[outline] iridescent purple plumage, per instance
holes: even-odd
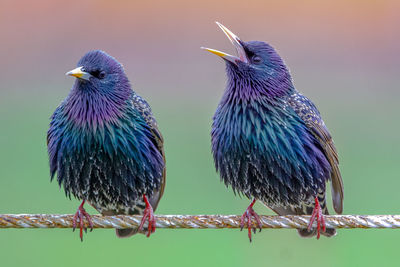
[[[112,57],[101,51],[90,51],[78,62],[79,71],[91,78],[85,79],[80,78],[83,74],[79,73],[69,95],[54,112],[48,133],[48,147],[51,176],[57,175],[57,181],[64,189],[67,196],[73,195],[77,198],[88,202],[104,215],[123,214],[141,214],[146,206],[141,196],[145,195],[149,197],[151,205],[155,209],[162,195],[165,182],[165,164],[163,146],[163,140],[149,106],[146,101],[139,96],[133,91],[121,65]],[[117,230],[117,235],[127,236],[137,231]]]
[[[219,24],[236,48],[240,57],[235,57],[213,49],[205,49],[225,59],[228,80],[226,89],[214,116],[211,134],[212,140],[212,150],[216,168],[225,184],[231,186],[234,191],[261,201],[280,215],[297,214],[313,214],[314,201],[321,213],[328,214],[325,199],[326,182],[332,178],[333,184],[332,190],[335,209],[339,214],[342,210],[343,187],[338,165],[337,154],[328,131],[315,105],[295,89],[289,71],[281,58],[271,46],[260,41],[243,42],[225,27]],[[303,236],[310,236],[317,234],[315,230],[300,229],[299,233]],[[253,202],[243,216],[248,219],[250,214],[257,219],[257,215],[252,208]],[[325,235],[330,236],[335,234],[335,229],[326,229]],[[319,212],[316,216],[319,224],[323,218]],[[249,236],[251,240],[250,227]]]

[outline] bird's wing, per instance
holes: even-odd
[[[152,111],[148,103],[142,98],[138,95],[135,94],[133,98],[133,104],[134,108],[138,110],[149,126],[154,137],[153,141],[156,146],[162,155],[165,164],[166,161],[164,149],[164,140],[162,135],[158,128],[157,123],[152,113]],[[149,200],[154,210],[156,209],[159,202],[164,192],[166,181],[166,167],[164,167],[160,189],[154,193],[151,199]]]
[[[154,194],[150,201],[154,210],[155,210],[164,192],[166,181],[166,168],[164,164],[164,166],[160,190]],[[165,165],[166,161],[163,143],[164,143],[163,138],[156,124],[152,125],[151,126],[152,132],[155,138],[155,139],[158,149],[162,155],[163,157],[164,163]]]
[[[318,110],[312,102],[307,98],[299,93],[296,93],[290,96],[288,103],[301,119],[305,122],[307,126],[320,143],[324,153],[330,164],[332,169],[331,175],[332,185],[332,196],[334,209],[338,214],[342,214],[343,204],[343,199],[344,195],[343,190],[343,183],[339,167],[339,163],[338,154],[332,138],[327,128],[324,123]]]

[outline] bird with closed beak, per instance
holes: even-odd
[[[116,229],[117,237],[128,237],[138,232],[145,233],[144,224],[148,220],[147,236],[154,232],[156,223],[153,212],[156,208],[164,192],[166,175],[163,139],[149,105],[145,100],[133,91],[122,65],[114,58],[99,49],[89,52],[82,57],[78,63],[78,67],[66,74],[77,78],[68,96],[57,108],[51,118],[50,127],[47,134],[47,139],[51,178],[57,177],[58,184],[64,188],[67,198],[73,196],[82,201],[73,219],[74,229],[79,224],[81,241],[83,238],[82,230],[86,230],[86,225],[93,226],[91,218],[84,208],[85,201],[91,205],[103,215],[143,215],[140,226],[135,229]]]
[[[295,88],[289,70],[274,48],[265,42],[257,41],[244,42],[223,25],[216,22],[237,50],[237,57],[214,49],[202,48],[221,57],[226,62],[227,83],[225,91],[214,115],[211,134],[212,140],[212,151],[216,169],[225,185],[232,186],[232,190],[253,200],[241,218],[241,229],[247,224],[249,240],[252,240],[252,230],[256,233],[256,226],[261,229],[261,220],[253,208],[256,201],[260,201],[280,215],[312,215],[307,229],[298,229],[299,234],[303,237],[311,237],[315,235],[319,238],[321,233],[329,237],[337,234],[334,228],[326,228],[324,217],[328,212],[326,201],[326,184],[330,180],[334,210],[340,215],[343,208],[343,184],[339,168],[338,154],[330,134],[316,106]]]

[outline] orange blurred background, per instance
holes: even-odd
[[[249,203],[247,199],[237,197],[220,182],[213,165],[210,147],[211,118],[224,89],[225,71],[222,60],[199,48],[205,46],[231,53],[235,50],[214,22],[221,22],[244,40],[264,40],[276,48],[291,70],[296,88],[315,102],[332,134],[339,152],[345,187],[344,214],[397,214],[399,209],[399,131],[400,16],[400,1],[343,1],[210,1],[83,1],[22,1],[0,0],[0,213],[73,213],[80,202],[67,200],[55,182],[50,183],[46,145],[46,133],[51,113],[68,93],[74,80],[63,75],[74,67],[82,55],[93,48],[105,50],[123,64],[135,90],[151,104],[164,137],[167,159],[167,187],[156,213],[163,214],[241,214]],[[255,236],[252,244],[248,243],[246,233],[233,230],[159,230],[150,239],[140,236],[123,240],[117,239],[111,230],[96,230],[85,236],[83,245],[70,229],[36,230],[0,229],[0,262],[5,266],[179,266],[357,266],[398,265],[398,247],[400,232],[395,230],[340,230],[335,238],[302,239],[292,230],[265,230]],[[259,214],[273,213],[258,203],[256,209]]]

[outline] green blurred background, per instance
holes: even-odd
[[[220,21],[245,40],[256,39],[268,41],[277,48],[290,67],[296,87],[316,103],[333,135],[339,152],[345,187],[345,214],[397,214],[399,209],[399,129],[399,74],[400,68],[399,1],[215,1],[207,0],[193,2],[173,0],[164,2],[86,1],[15,1],[1,0],[0,5],[0,163],[0,213],[74,213],[80,202],[66,199],[56,183],[50,183],[46,147],[46,132],[51,114],[68,92],[74,80],[64,76],[89,49],[103,49],[123,63],[135,89],[150,102],[164,136],[167,159],[167,186],[157,214],[241,214],[250,202],[246,199],[240,199],[222,184],[214,170],[210,149],[210,133],[211,118],[224,88],[225,78],[223,62],[198,48],[206,46],[230,52],[234,49],[213,21]],[[307,266],[357,266],[398,265],[400,232],[396,230],[340,230],[335,238],[301,239],[294,230],[267,230],[257,233],[252,244],[248,242],[246,233],[235,230],[159,230],[149,239],[143,236],[117,240],[113,230],[96,230],[84,236],[84,243],[79,242],[78,234],[67,230],[0,230],[0,252],[1,266]],[[258,203],[256,209],[261,215],[273,213]]]

